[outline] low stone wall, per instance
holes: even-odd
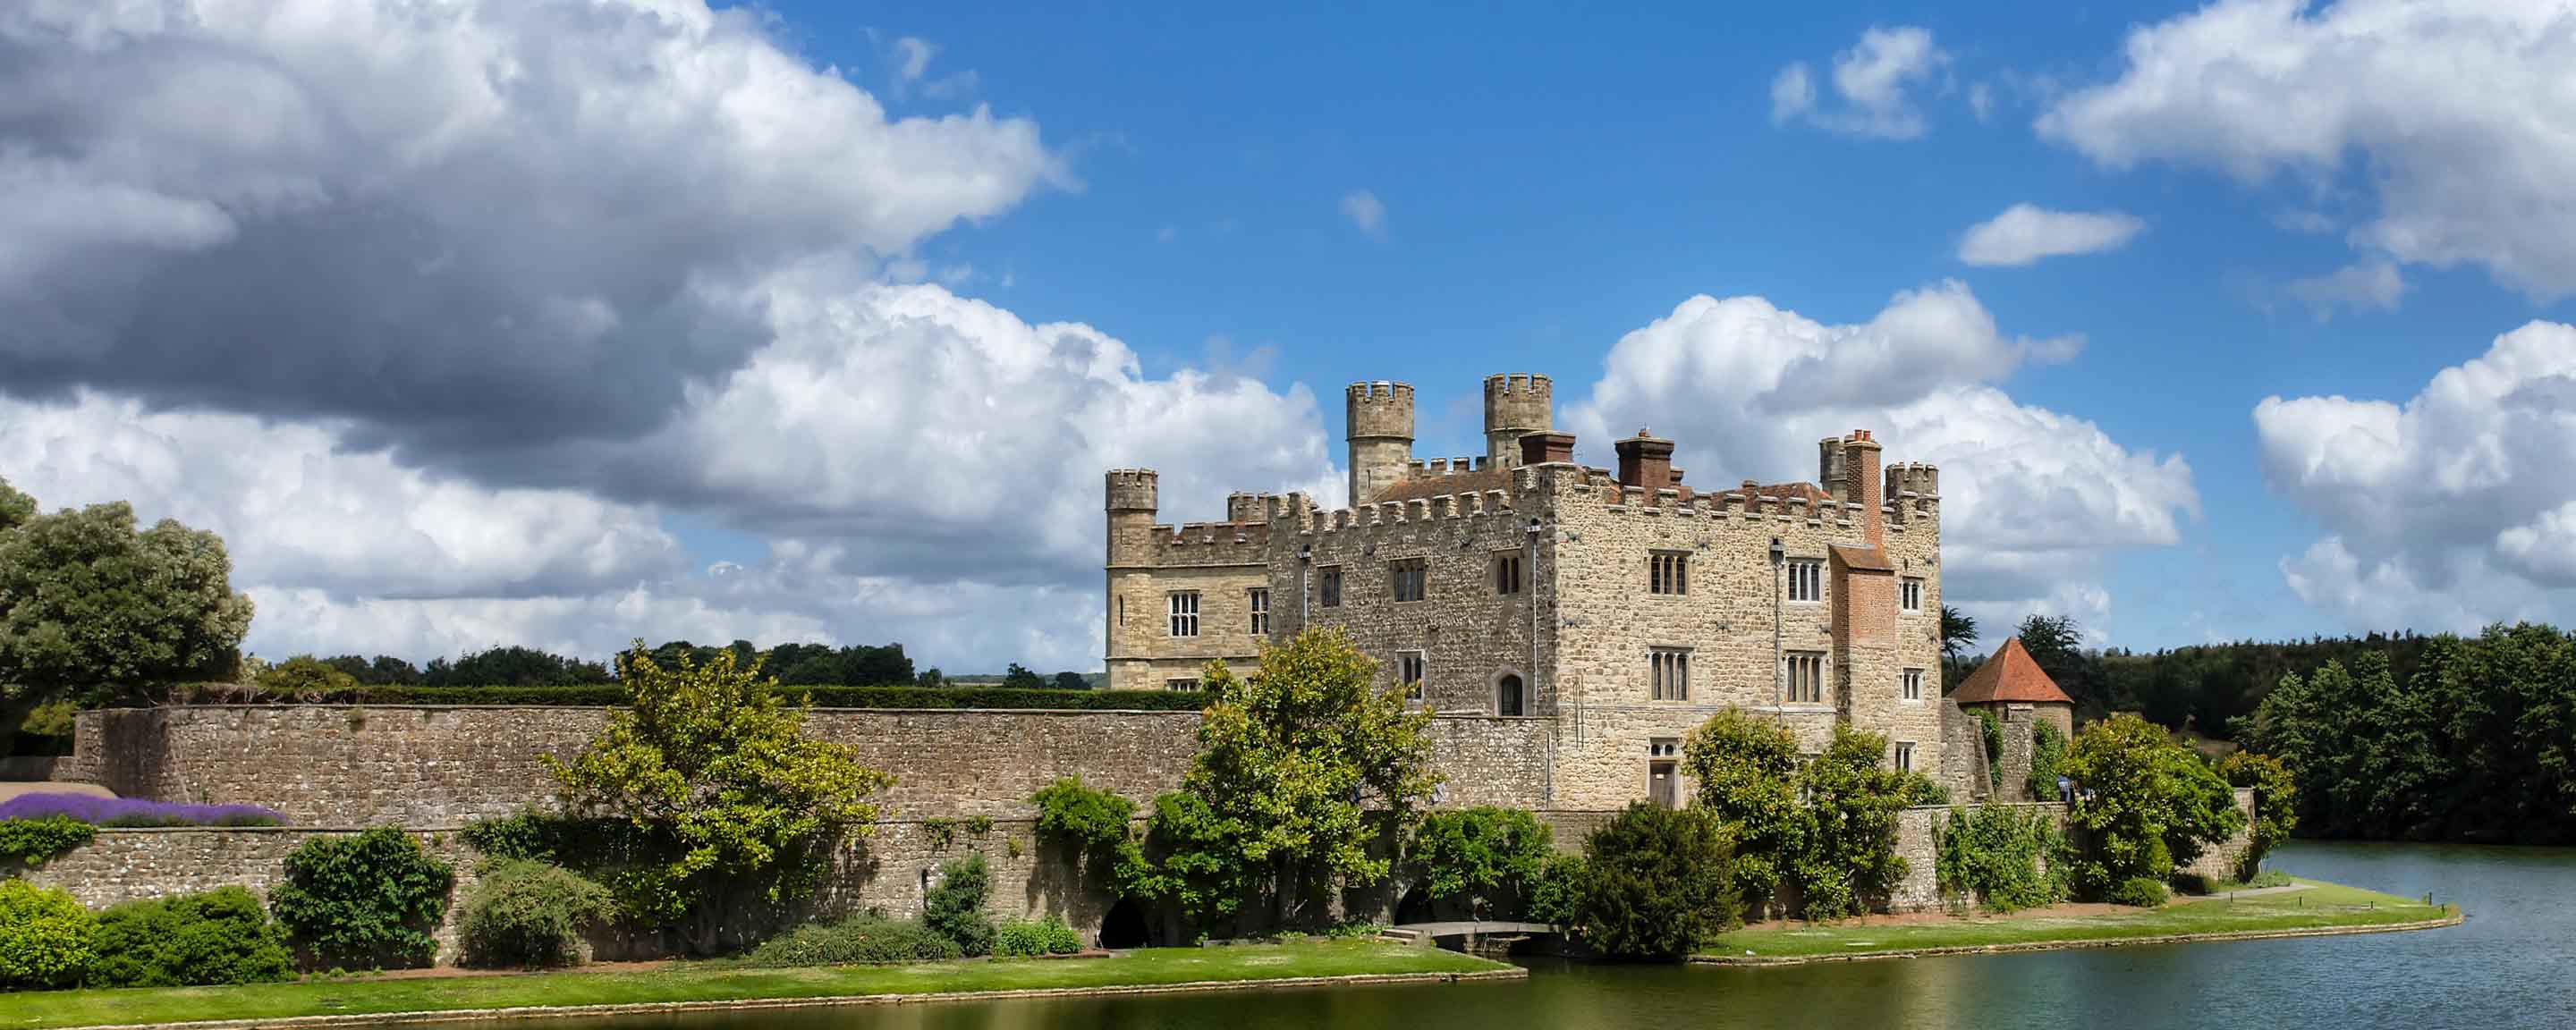
[[[990,908],[1000,918],[1058,915],[1089,936],[1101,924],[1114,897],[1085,880],[1073,857],[1039,845],[1030,820],[995,820],[983,835],[973,834],[961,820],[943,835],[919,820],[878,823],[865,838],[840,854],[805,913],[819,919],[878,908],[895,919],[917,917],[940,864],[976,851],[985,854],[993,880]],[[23,874],[34,885],[63,888],[92,910],[126,902],[241,885],[264,897],[283,878],[285,858],[310,838],[354,835],[358,830],[337,828],[101,829],[90,842]],[[449,862],[458,874],[447,919],[438,930],[441,963],[454,962],[463,905],[474,889],[479,858],[454,829],[410,830],[430,852]],[[604,935],[602,957],[649,956],[661,950],[652,943],[629,944]]]
[[[1951,810],[1951,806],[1921,806],[1899,812],[1896,851],[1907,863],[1906,875],[1891,896],[1889,910],[1900,913],[1938,910],[1945,907],[1938,891],[1936,857],[1939,836]],[[2247,816],[2246,826],[2228,840],[2207,849],[2195,862],[2175,872],[2232,880],[2236,865],[2250,845],[2254,795],[2250,788],[2239,788],[2234,791],[2236,807]],[[2012,804],[2005,807],[2045,812],[2063,830],[2067,825],[2067,806],[2053,802]]]
[[[83,712],[78,718],[75,754],[58,767],[56,779],[100,784],[122,796],[181,802],[258,804],[276,809],[294,824],[451,826],[548,802],[554,790],[543,756],[571,757],[604,727],[609,711],[598,708],[472,706],[208,706]],[[1060,776],[1079,776],[1089,784],[1142,802],[1177,787],[1197,748],[1198,713],[1054,710],[823,710],[813,712],[809,731],[857,747],[863,761],[898,778],[883,798],[887,816],[901,818],[948,816],[1029,817],[1029,795]],[[1549,808],[1552,743],[1548,719],[1467,716],[1435,718],[1431,729],[1434,766],[1447,775],[1446,804]]]

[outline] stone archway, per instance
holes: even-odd
[[[1523,716],[1528,714],[1528,693],[1524,678],[1515,672],[1505,671],[1494,679],[1494,713],[1499,716]]]
[[[1143,947],[1150,945],[1150,928],[1144,912],[1139,904],[1132,898],[1121,898],[1105,913],[1095,941],[1103,949],[1125,949]]]

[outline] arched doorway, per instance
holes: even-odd
[[[1524,683],[1521,677],[1514,673],[1505,673],[1497,679],[1495,687],[1495,713],[1500,716],[1521,716],[1526,714],[1526,703]]]
[[[1123,898],[1112,906],[1104,916],[1098,935],[1097,944],[1104,949],[1123,949],[1143,947],[1149,945],[1149,928],[1143,911],[1134,899]]]

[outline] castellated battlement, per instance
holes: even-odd
[[[1415,459],[1407,465],[1407,480],[1443,477],[1487,470],[1488,460],[1482,457],[1456,457],[1433,459]]]
[[[1414,424],[1414,387],[1398,381],[1353,382],[1347,389],[1348,435],[1352,437],[1385,437],[1412,440]]]
[[[1106,473],[1106,510],[1111,511],[1154,511],[1158,509],[1158,473],[1150,469],[1112,469]]]
[[[1496,515],[1510,515],[1515,509],[1510,491],[1495,489],[1372,504],[1327,511],[1314,506],[1306,494],[1298,493],[1275,499],[1269,509],[1270,531],[1284,535],[1322,534]]]

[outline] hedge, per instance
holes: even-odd
[[[1205,701],[1200,694],[1184,692],[1137,690],[1084,690],[964,687],[873,686],[867,687],[779,687],[782,696],[809,696],[817,708],[938,709],[1031,709],[1200,711]],[[303,698],[275,697],[266,699],[275,703],[410,705],[520,705],[580,707],[622,706],[630,702],[624,687],[614,684],[609,685],[450,687],[370,686],[316,692]]]

